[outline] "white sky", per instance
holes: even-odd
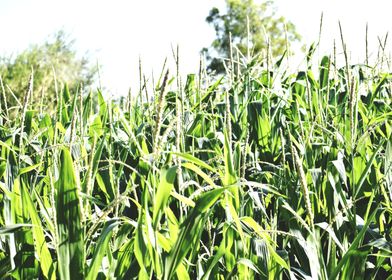
[[[98,0],[0,0],[0,54],[16,53],[26,48],[31,44],[43,42],[50,34],[62,28],[76,38],[76,47],[82,52],[88,51],[102,66],[102,84],[111,90],[111,94],[125,94],[131,84],[133,89],[138,83],[138,60],[141,55],[145,74],[150,75],[153,69],[156,74],[160,71],[165,57],[173,64],[171,46],[180,45],[181,73],[197,72],[200,48],[209,46],[214,37],[214,31],[204,20],[212,6],[224,7],[224,0],[138,0],[114,0],[110,1]],[[377,36],[385,36],[386,32],[392,30],[391,12],[392,4],[387,0],[374,0],[370,1],[360,0],[275,0],[278,12],[293,22],[307,45],[318,39],[319,22],[321,13],[324,10],[324,20],[321,47],[321,53],[331,54],[334,38],[340,48],[340,38],[337,20],[341,21],[346,42],[353,61],[363,62],[365,50],[365,25],[369,22],[369,40],[371,53],[377,53]]]

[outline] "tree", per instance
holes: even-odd
[[[96,67],[92,67],[87,56],[79,57],[76,51],[73,47],[75,41],[69,39],[64,31],[58,31],[53,37],[48,39],[45,43],[33,45],[24,51],[14,57],[10,56],[4,56],[0,57],[0,76],[3,82],[8,107],[16,105],[18,103],[15,97],[21,102],[27,90],[30,75],[33,70],[33,95],[32,102],[37,103],[44,98],[45,104],[50,108],[54,108],[55,92],[55,78],[58,82],[60,91],[60,84],[67,84],[71,91],[75,91],[81,84],[86,87],[91,86],[95,80],[97,71]]]
[[[294,42],[300,40],[300,35],[297,33],[294,25],[281,16],[277,18],[275,6],[273,8],[273,1],[267,0],[260,4],[255,3],[253,0],[226,0],[226,4],[227,8],[226,13],[222,14],[219,9],[214,7],[210,11],[206,21],[214,27],[216,34],[216,38],[209,49],[205,48],[201,51],[206,54],[209,63],[208,68],[210,71],[214,71],[218,73],[223,73],[225,69],[221,58],[230,58],[230,34],[232,45],[237,47],[242,54],[247,55],[248,46],[253,54],[257,54],[266,49],[269,44],[272,55],[282,55],[286,49],[287,41]],[[248,30],[248,22],[249,24],[249,33]],[[268,44],[268,37],[270,41]]]

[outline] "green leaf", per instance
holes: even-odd
[[[143,230],[143,212],[140,210],[138,217],[138,221],[136,231],[135,233],[134,252],[135,257],[138,263],[140,268],[139,273],[139,278],[142,279],[149,279],[146,267],[150,264],[145,260],[148,260],[149,256]]]
[[[172,152],[172,154],[184,159],[197,165],[198,166],[205,168],[212,172],[217,173],[217,171],[212,167],[206,163],[199,159],[189,154],[185,153]]]
[[[107,224],[100,235],[99,239],[95,248],[93,258],[92,256],[91,265],[89,271],[86,278],[88,280],[94,280],[98,278],[99,269],[100,269],[103,257],[107,254],[110,249],[109,244],[109,242],[112,236],[114,228],[120,224],[120,222],[112,220],[107,223]]]
[[[22,196],[23,202],[29,213],[33,227],[32,229],[34,241],[35,248],[35,252],[36,252],[39,260],[42,271],[46,279],[55,279],[54,266],[53,261],[46,242],[44,233],[40,218],[38,214],[35,206],[31,198],[24,185],[22,180]]]
[[[386,184],[389,195],[390,202],[392,199],[392,136],[388,141],[385,154],[385,172]]]
[[[212,179],[204,172],[198,167],[191,163],[187,162],[182,165],[182,166],[190,170],[191,170],[204,179],[206,183],[207,183],[212,187],[216,187],[216,186]]]
[[[207,269],[203,275],[202,280],[205,280],[210,278],[210,275],[212,271],[216,266],[225,253],[225,240],[222,240],[220,245],[217,251],[214,255],[211,256],[212,260],[209,265]]]
[[[173,189],[173,184],[176,177],[176,175],[177,167],[175,166],[168,169],[163,169],[161,170],[160,179],[155,196],[153,215],[153,222],[154,228],[158,228],[157,227],[159,223],[160,215],[163,212],[166,205],[172,189]]]
[[[339,274],[344,266],[349,262],[349,258],[351,254],[352,254],[358,249],[360,244],[363,239],[366,232],[371,222],[375,216],[377,212],[378,209],[375,209],[371,215],[363,226],[361,230],[356,236],[349,248],[345,253],[332,272],[329,276],[329,280],[337,279],[338,274]]]
[[[192,209],[185,220],[181,225],[180,234],[175,244],[169,254],[165,260],[165,265],[164,280],[172,279],[172,277],[188,252],[192,247],[192,246],[198,239],[204,226],[203,221],[205,217],[205,213],[218,199],[222,193],[226,188],[220,188],[209,191],[205,193],[197,200],[195,208]]]
[[[357,185],[355,187],[355,193],[353,199],[356,199],[362,188],[363,184],[365,181],[372,165],[373,165],[375,159],[378,154],[383,146],[385,142],[386,141],[381,141],[381,142],[376,149],[373,154],[371,158],[368,162],[365,169],[362,174]]]
[[[59,242],[58,251],[58,266],[60,278],[64,280],[83,279],[84,275],[84,237],[83,228],[81,222],[81,215],[79,203],[79,198],[77,188],[77,180],[75,174],[72,158],[68,149],[64,148],[61,153],[60,160],[59,180],[56,182],[57,194],[56,206],[58,235]]]
[[[328,56],[324,56],[321,61],[320,68],[319,66],[320,71],[319,78],[319,83],[320,89],[324,92],[325,92],[328,85],[329,73],[330,64],[330,60]]]
[[[29,172],[39,167],[42,163],[43,162],[36,164],[23,168],[22,167],[19,171],[19,175],[21,175]]]
[[[13,225],[8,225],[1,227],[0,228],[0,235],[3,235],[12,234],[20,230],[21,230],[26,227],[32,227],[32,225],[30,224],[15,224]]]
[[[333,164],[338,172],[338,173],[346,186],[347,186],[347,179],[346,172],[343,160],[344,159],[340,158],[337,160],[332,161]]]
[[[223,181],[224,186],[230,186],[234,185],[237,181],[236,174],[234,170],[233,163],[233,158],[229,140],[230,139],[228,138],[232,136],[227,135],[227,131],[225,130],[224,152],[224,163],[225,171]],[[236,210],[238,210],[240,205],[239,192],[239,188],[237,187],[232,187],[231,186],[230,191],[233,196],[234,200],[234,206]]]

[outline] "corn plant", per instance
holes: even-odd
[[[313,44],[306,55],[305,68],[291,73],[285,62],[286,56],[273,60],[269,56],[230,61],[227,75],[220,77],[209,76],[202,68],[198,75],[190,74],[182,81],[179,70],[173,75],[164,69],[160,78],[152,85],[141,75],[141,87],[136,95],[130,94],[124,103],[104,99],[101,90],[70,92],[66,86],[56,93],[56,111],[37,110],[30,105],[33,88],[29,87],[18,107],[7,108],[7,93],[2,85],[0,124],[0,278],[5,279],[334,279],[392,279],[391,213],[392,187],[392,100],[391,96],[392,76],[380,66],[347,64],[339,69],[333,56],[314,58],[316,48]]]

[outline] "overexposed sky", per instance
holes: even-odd
[[[384,39],[386,34],[392,32],[392,22],[391,18],[392,2],[387,0],[297,0],[293,1],[287,0],[276,0],[279,11],[296,25],[299,32],[303,37],[304,42],[308,44],[318,40],[319,27],[321,14],[323,12],[323,23],[320,52],[323,53],[331,53],[333,48],[333,41],[336,40],[337,48],[341,50],[341,42],[338,22],[341,22],[344,37],[352,62],[363,62],[365,58],[365,44],[366,24],[368,24],[369,55],[377,56],[378,42],[378,37]]]
[[[47,36],[60,29],[67,31],[76,39],[76,47],[82,52],[88,51],[93,58],[97,60],[102,67],[102,84],[109,89],[112,94],[126,94],[129,86],[135,87],[138,83],[138,58],[142,58],[144,72],[149,76],[154,68],[156,75],[160,70],[166,56],[173,65],[171,46],[180,45],[181,72],[186,73],[197,72],[199,61],[199,52],[202,47],[209,46],[214,37],[214,31],[204,20],[213,6],[224,7],[224,0],[148,0],[138,1],[114,0],[110,1],[96,0],[0,0],[0,54],[16,53],[26,48],[31,44],[44,42]],[[365,25],[369,23],[369,33],[370,53],[377,54],[377,36],[384,37],[387,32],[392,30],[392,22],[390,14],[392,4],[387,0],[374,0],[370,1],[360,0],[275,0],[279,13],[293,22],[307,45],[318,39],[319,22],[321,13],[324,10],[324,21],[320,53],[331,53],[334,38],[340,49],[340,38],[337,20],[341,21],[346,42],[353,62],[365,60]]]

